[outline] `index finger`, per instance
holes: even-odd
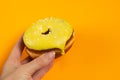
[[[22,68],[22,70],[25,70],[22,72],[27,72],[31,75],[39,69],[40,69],[45,66],[49,64],[50,62],[54,60],[55,56],[55,52],[53,51],[49,52],[43,54],[37,58],[32,61],[28,63],[23,65]]]
[[[7,61],[10,62],[17,61],[15,62],[20,63],[20,59],[21,55],[22,52],[24,47],[23,38],[22,37],[24,36],[21,36],[16,44],[12,50],[9,56]]]

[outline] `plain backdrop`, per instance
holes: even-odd
[[[8,56],[10,52],[10,51],[19,38],[23,33],[31,24],[39,19],[42,19],[48,17],[52,17],[50,16],[61,18],[66,20],[74,27],[75,35],[75,41],[71,49],[63,56],[55,60],[54,66],[52,68],[44,77],[43,80],[120,80],[120,75],[119,77],[120,71],[120,0],[0,0],[0,73],[1,71],[4,63]]]

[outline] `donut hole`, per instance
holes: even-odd
[[[51,32],[50,29],[49,29],[41,34],[46,35],[50,33]]]

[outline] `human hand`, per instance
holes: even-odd
[[[29,57],[25,59],[25,60],[21,62],[20,60],[21,54],[23,50],[24,46],[23,45],[22,39],[20,39],[15,46],[11,52],[10,57],[9,55],[8,59],[5,64],[3,68],[2,75],[1,73],[1,78],[0,80],[40,80],[48,71],[51,67],[53,65],[53,61],[55,57],[55,52],[53,51],[46,53],[37,58],[33,60],[32,61]]]

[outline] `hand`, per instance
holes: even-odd
[[[21,62],[20,59],[22,51],[24,47],[22,44],[23,44],[22,39],[20,39],[11,52],[10,57],[9,55],[8,59],[5,64],[2,72],[1,79],[2,80],[40,80],[48,71],[51,67],[53,65],[53,61],[55,56],[55,52],[52,51],[44,54],[37,58],[31,61],[31,59],[30,58],[26,58],[25,60]]]

